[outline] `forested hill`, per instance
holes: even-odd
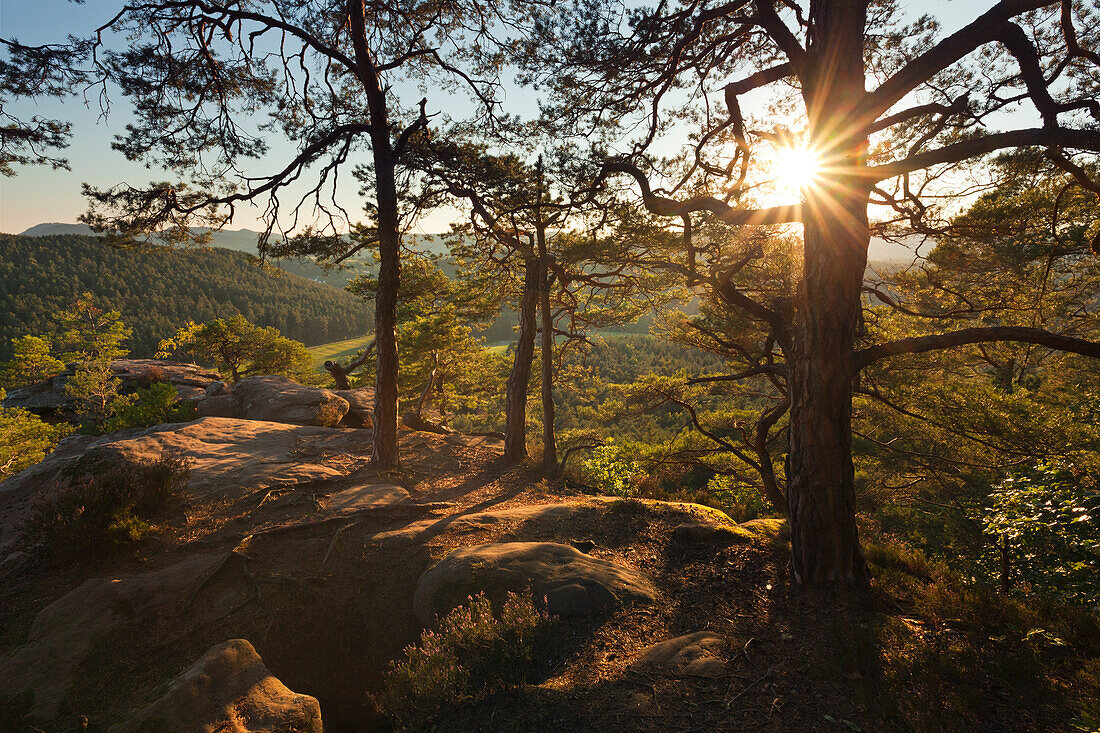
[[[112,248],[97,237],[73,234],[36,237],[0,235],[0,359],[10,358],[11,338],[27,334],[49,334],[54,330],[52,315],[69,306],[78,293],[90,291],[110,307],[121,311],[125,322],[135,330],[128,344],[134,357],[153,356],[160,341],[189,321],[203,322],[240,313],[255,324],[277,327],[284,335],[311,345],[363,335],[373,326],[369,307],[345,291],[291,274],[264,270],[255,265],[245,253],[218,248],[182,251],[150,246],[140,250]]]

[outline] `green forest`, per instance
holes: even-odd
[[[132,249],[111,246],[98,237],[74,235],[31,237],[0,235],[0,291],[4,292],[0,317],[0,359],[11,358],[11,338],[51,332],[50,315],[68,307],[78,294],[90,291],[108,307],[119,311],[134,331],[127,344],[133,357],[148,358],[155,354],[160,341],[191,321],[202,323],[239,314],[256,325],[273,327],[288,337],[312,345],[358,336],[370,330],[371,308],[356,298],[330,285],[316,283],[272,267],[262,270],[246,253],[217,248],[188,251],[148,245]]]

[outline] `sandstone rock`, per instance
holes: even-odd
[[[200,416],[234,417],[243,419],[327,427],[337,426],[350,408],[348,401],[329,390],[298,384],[283,376],[267,375],[246,377],[233,386],[228,396],[214,395],[202,401],[197,408]]]
[[[352,514],[357,512],[406,502],[410,500],[410,496],[407,490],[400,486],[385,484],[370,484],[360,487],[344,490],[329,496],[325,504],[325,512],[330,515]]]
[[[349,390],[336,390],[335,394],[347,401],[349,404],[349,408],[340,425],[347,427],[371,429],[373,425],[374,389],[369,387],[363,387]]]
[[[762,519],[751,520],[738,525],[738,529],[747,533],[757,540],[772,540],[781,541],[789,539],[789,526],[786,520],[782,518],[760,518]]]
[[[126,394],[156,382],[166,382],[175,386],[180,399],[192,399],[201,400],[206,394],[207,385],[221,378],[217,373],[194,364],[146,359],[122,359],[111,362],[112,373],[121,380],[120,393]],[[74,365],[70,365],[65,371],[54,377],[23,388],[11,390],[4,401],[4,407],[19,407],[44,415],[54,415],[72,410],[76,407],[74,401],[65,393],[64,386],[73,373]]]
[[[692,675],[715,676],[724,674],[728,666],[722,656],[727,641],[711,632],[703,631],[674,638],[652,645],[643,650],[630,668],[640,672],[655,672],[676,675]]]
[[[190,462],[192,470],[187,489],[194,497],[235,498],[256,489],[345,476],[370,458],[369,434],[357,431],[210,417],[188,423],[129,430],[103,436],[74,436],[65,440],[41,463],[0,484],[0,550],[15,540],[15,528],[35,498],[47,495],[64,475],[92,472],[104,466],[129,461],[151,461],[173,452]]]
[[[32,623],[26,644],[0,659],[0,678],[5,681],[6,693],[30,691],[34,696],[33,716],[45,720],[52,719],[85,658],[90,654],[98,637],[123,623],[139,623],[154,616],[158,611],[174,601],[181,592],[195,584],[203,574],[215,566],[217,560],[208,555],[197,555],[169,567],[149,573],[90,579],[39,612]]]
[[[587,504],[555,503],[554,504],[532,505],[472,514],[455,514],[448,517],[427,519],[411,523],[400,529],[382,532],[372,537],[373,541],[384,546],[420,543],[445,532],[468,533],[504,523],[531,524],[542,528],[559,523],[573,523],[582,517],[596,515],[604,507]]]
[[[745,544],[753,539],[753,535],[735,526],[731,526],[693,522],[687,522],[676,526],[673,530],[672,535],[673,541],[680,545],[697,546],[708,546],[716,548],[722,548],[731,546],[735,544]]]
[[[165,695],[141,711],[129,721],[112,729],[118,733],[154,730],[170,733],[321,733],[323,729],[319,702],[311,696],[294,693],[270,673],[248,640],[234,639],[212,647],[193,665],[172,680]]]
[[[220,395],[216,394],[212,396],[208,396],[198,405],[197,412],[200,417],[211,417],[240,418],[242,412],[238,402],[230,395],[226,394]]]
[[[652,602],[656,597],[656,590],[650,580],[637,570],[586,555],[569,546],[555,543],[514,542],[461,548],[451,552],[421,576],[414,595],[414,612],[423,623],[429,624],[438,616],[463,603],[468,596],[481,592],[499,600],[507,592],[523,592],[529,589],[538,599],[545,596],[550,614],[566,616],[585,615],[610,606]]]

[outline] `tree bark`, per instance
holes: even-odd
[[[508,463],[514,465],[524,460],[527,456],[526,439],[526,406],[533,361],[536,329],[536,313],[540,292],[540,270],[537,258],[524,258],[524,280],[519,310],[520,326],[513,364],[506,385],[506,403],[505,458]]]
[[[557,474],[559,470],[554,422],[555,422],[555,409],[553,393],[553,316],[550,305],[550,272],[545,233],[545,225],[540,221],[537,226],[538,253],[539,308],[541,315],[541,394],[543,421],[543,444],[542,469],[544,473],[552,476]]]
[[[792,565],[796,581],[803,583],[863,584],[868,576],[855,521],[854,469],[851,452],[851,425],[854,348],[869,235],[867,212],[869,191],[864,178],[866,141],[861,130],[852,130],[847,122],[865,95],[862,53],[866,3],[858,0],[823,0],[815,3],[803,77],[803,92],[810,115],[811,144],[830,169],[828,185],[808,186],[805,192],[804,221],[804,274],[800,289],[791,347],[790,382],[790,446],[787,497],[792,539]]]
[[[372,143],[376,181],[378,229],[380,261],[375,306],[375,346],[377,362],[374,411],[374,430],[371,462],[375,467],[387,469],[396,468],[399,462],[397,442],[398,422],[398,349],[396,339],[396,307],[400,281],[400,241],[395,169],[388,129],[373,136]]]

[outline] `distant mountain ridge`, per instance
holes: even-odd
[[[328,271],[308,260],[293,259],[276,261],[276,265],[287,271],[311,279],[341,287],[355,274],[348,275],[346,271]],[[868,263],[911,263],[916,257],[916,244],[899,244],[872,237],[868,252]],[[212,246],[224,248],[256,255],[259,232],[243,228],[238,230],[222,230],[214,233]],[[47,236],[63,234],[75,234],[95,236],[91,228],[84,224],[52,223],[41,223],[22,232],[21,236]],[[442,234],[415,234],[418,243],[430,252],[445,253]],[[921,247],[921,253],[926,254],[932,248],[928,245]],[[198,232],[210,231],[206,228],[194,228]]]

